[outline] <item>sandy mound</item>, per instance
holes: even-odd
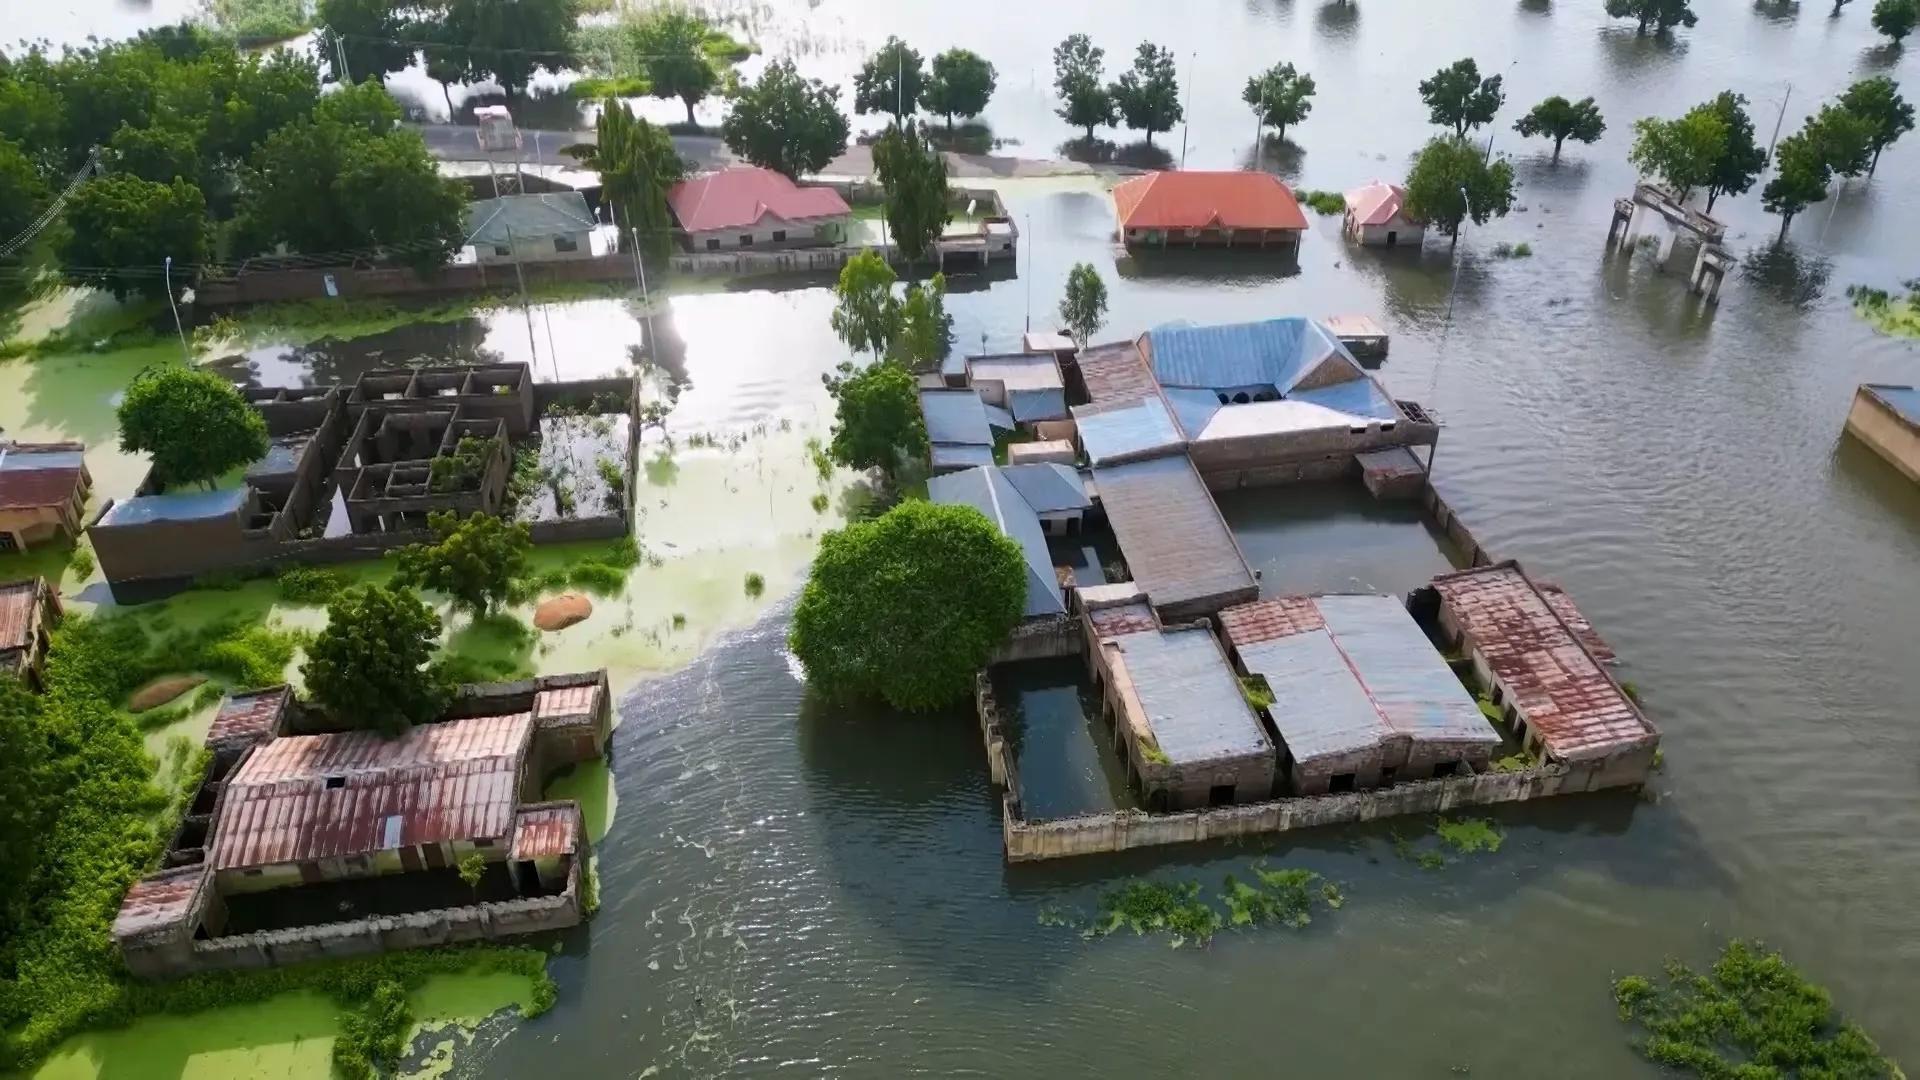
[[[129,701],[129,711],[139,713],[164,705],[207,681],[204,675],[171,675],[154,679],[133,693]]]
[[[571,626],[584,620],[592,613],[593,607],[591,602],[586,596],[575,593],[567,593],[543,601],[536,607],[532,622],[541,631],[556,631]]]

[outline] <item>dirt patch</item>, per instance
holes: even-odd
[[[591,615],[593,607],[588,597],[575,593],[566,593],[541,602],[536,608],[532,619],[534,626],[543,631],[556,631],[577,624]]]
[[[154,679],[134,692],[129,699],[128,711],[139,713],[164,705],[207,681],[204,675],[167,675]]]

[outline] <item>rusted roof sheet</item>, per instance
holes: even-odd
[[[276,738],[256,749],[232,775],[220,804],[209,862],[218,870],[329,858],[450,840],[504,837],[512,824],[520,773],[534,725],[530,712],[421,725],[398,739],[386,740],[370,731]]]
[[[1559,617],[1581,640],[1594,657],[1604,663],[1613,663],[1616,658],[1616,653],[1597,632],[1592,625],[1579,611],[1563,587],[1554,582],[1540,581],[1535,583],[1538,590]]]
[[[525,807],[516,814],[510,856],[514,860],[548,858],[572,854],[579,848],[581,814],[576,803],[566,802]]]
[[[543,690],[536,695],[533,710],[533,718],[544,726],[593,721],[598,713],[599,683],[595,683]]]
[[[1250,598],[1257,588],[1252,573],[1197,471],[1184,454],[1095,469],[1094,474],[1110,524],[1135,582],[1145,591],[1156,609],[1217,598],[1223,603]]]
[[[0,509],[31,509],[59,506],[71,501],[80,491],[83,469],[79,467],[36,469],[20,468],[0,470]]]
[[[228,742],[248,741],[268,738],[278,733],[279,723],[291,699],[291,689],[283,685],[266,689],[232,694],[222,704],[209,729],[204,743],[210,746]]]
[[[1219,615],[1220,624],[1228,642],[1236,649],[1267,641],[1325,628],[1325,623],[1311,598],[1303,596],[1290,596],[1256,601],[1225,608]]]
[[[1112,405],[1125,406],[1134,404],[1144,397],[1158,395],[1159,388],[1136,342],[1126,341],[1095,346],[1081,352],[1076,359],[1091,403],[1097,406]]]
[[[124,897],[113,926],[113,936],[119,942],[178,927],[197,913],[202,892],[206,885],[209,871],[205,864],[184,866],[158,872],[135,882]]]
[[[1089,610],[1088,615],[1097,635],[1103,638],[1113,637],[1126,634],[1157,630],[1159,625],[1148,603],[1140,602]]]
[[[1512,704],[1554,757],[1571,760],[1595,757],[1656,739],[1658,735],[1538,588],[1511,561],[1438,577],[1433,585],[1465,635],[1509,691]]]
[[[44,583],[44,579],[34,578],[0,585],[0,650],[25,649],[32,645],[32,635]]]

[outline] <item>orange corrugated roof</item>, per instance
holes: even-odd
[[[1174,229],[1199,228],[1306,230],[1308,224],[1290,188],[1276,177],[1262,172],[1207,172],[1171,171],[1151,174],[1126,181],[1113,189],[1118,216],[1122,228]]]

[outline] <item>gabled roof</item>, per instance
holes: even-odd
[[[1374,179],[1371,183],[1345,193],[1346,211],[1357,224],[1369,226],[1386,224],[1398,217],[1411,222],[1411,218],[1404,213],[1406,190],[1401,186]]]
[[[1187,455],[1177,454],[1108,467],[1096,466],[1092,475],[1111,527],[1135,583],[1145,591],[1156,609],[1226,598],[1235,601],[1250,599],[1256,588],[1255,579],[1208,489]]]
[[[935,445],[980,446],[992,447],[994,441],[985,408],[977,393],[970,389],[924,389],[919,392],[919,401],[929,442]]]
[[[1201,228],[1306,230],[1307,222],[1291,190],[1279,178],[1264,172],[1165,171],[1142,176],[1116,186],[1113,194],[1122,229],[1170,229]]]
[[[697,232],[751,226],[768,215],[789,223],[851,215],[850,207],[834,189],[823,187],[801,187],[780,173],[759,167],[743,166],[700,175],[676,185],[668,194],[669,205],[684,231]]]
[[[84,483],[87,475],[80,443],[64,444],[0,444],[0,509],[32,509],[62,505],[72,500]]]
[[[928,481],[928,498],[935,503],[974,506],[1021,548],[1029,569],[1025,616],[1060,614],[1066,610],[1037,510],[1030,505],[1000,467],[989,465],[932,477]]]
[[[1055,463],[1032,463],[1002,467],[1002,473],[1033,509],[1041,514],[1088,508],[1091,504],[1079,474],[1074,468]]]
[[[502,196],[470,203],[467,208],[468,243],[478,246],[508,246],[510,233],[514,240],[575,234],[595,228],[598,223],[588,208],[585,197],[577,191]]]
[[[1140,340],[1140,347],[1161,385],[1219,390],[1267,386],[1288,397],[1295,389],[1363,378],[1364,372],[1336,337],[1317,322],[1301,317],[1287,317],[1254,322],[1205,326],[1170,324],[1150,330]]]

